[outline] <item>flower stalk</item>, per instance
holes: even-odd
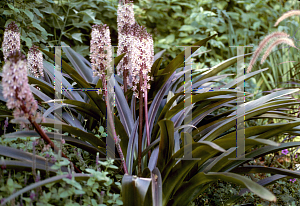
[[[111,129],[113,130],[113,133],[114,139],[117,149],[118,152],[123,166],[124,172],[126,174],[128,174],[128,171],[125,160],[120,144],[120,140],[118,136],[117,137],[115,129]],[[110,116],[112,117],[107,119],[109,119],[109,123],[111,127],[112,128],[114,128],[113,120],[112,118],[114,117]],[[108,115],[112,115],[111,110],[109,105],[107,104],[107,111]],[[107,92],[107,90],[105,90],[105,94],[106,102],[108,103],[109,102]]]
[[[3,95],[6,100],[7,98],[7,105],[8,109],[14,109],[13,114],[15,118],[23,117],[27,118],[34,128],[44,140],[46,142],[51,145],[54,150],[59,150],[45,133],[35,120],[41,115],[37,112],[36,112],[38,107],[37,103],[33,96],[28,83],[27,70],[27,63],[24,55],[19,51],[12,51],[9,55],[5,64],[3,68],[3,78],[2,82],[3,88]],[[77,171],[81,173],[81,171],[74,165]],[[62,156],[68,159],[66,155],[62,153]],[[23,126],[25,125],[22,121],[21,125]]]
[[[141,165],[142,165],[141,161],[142,151],[142,146],[143,128],[143,98],[140,98],[139,101],[139,130],[138,147],[138,176],[141,177],[142,175],[142,169]],[[141,86],[143,82],[142,77],[142,71],[140,71],[140,84]],[[141,97],[143,93],[143,92],[140,88],[139,92],[139,96]],[[145,104],[146,106],[146,101]]]
[[[113,118],[111,109],[109,105],[109,101],[107,89],[106,72],[108,70],[112,70],[111,61],[112,63],[112,54],[110,34],[109,27],[106,25],[94,25],[92,31],[91,36],[92,38],[90,44],[91,60],[93,72],[93,76],[98,76],[102,80],[102,84],[104,88],[104,94],[105,100],[107,104],[107,113],[109,116],[108,120],[108,124],[110,124],[111,128],[114,128]],[[115,131],[115,129],[111,129],[113,130],[113,136],[123,167],[125,174],[128,174],[127,166],[126,165],[125,160],[120,144],[120,140]]]
[[[152,36],[147,33],[146,28],[145,28],[135,23],[132,25],[124,25],[122,32],[127,35],[130,40],[129,53],[129,66],[130,79],[132,83],[133,98],[139,98],[139,127],[138,150],[138,174],[140,177],[142,172],[141,169],[141,158],[143,138],[143,109],[145,109],[145,123],[147,139],[147,146],[151,145],[150,144],[150,136],[148,118],[148,106],[147,91],[150,87],[149,80],[152,79],[148,74],[151,72],[151,68],[154,59],[153,42]],[[149,159],[151,154],[149,150]]]

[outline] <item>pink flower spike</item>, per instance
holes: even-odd
[[[128,53],[129,52],[130,42],[130,36],[131,30],[129,29],[135,22],[134,14],[133,5],[132,3],[126,3],[123,5],[119,4],[118,7],[117,13],[118,31],[118,45],[117,56],[122,55],[120,54],[126,53],[124,57],[122,58],[117,67],[118,76],[119,75],[123,75],[124,70],[128,70],[131,68],[129,59],[130,57]],[[128,76],[126,76],[127,82],[128,84]],[[130,82],[128,85],[131,86]]]
[[[153,40],[151,35],[147,33],[146,28],[142,27],[136,23],[128,28],[131,32],[131,43],[129,49],[129,56],[131,56],[130,62],[131,68],[130,74],[131,74],[133,90],[134,94],[138,97],[137,85],[142,77],[142,84],[139,89],[143,90],[143,97],[146,91],[151,87],[148,85],[148,81],[151,78],[148,78],[154,59]]]
[[[20,49],[20,35],[18,26],[16,25],[14,21],[12,21],[12,22],[8,24],[5,30],[4,35],[2,46],[3,47],[4,61],[7,61],[9,54],[15,51],[19,51]]]
[[[93,25],[92,27],[92,31],[91,36],[92,38],[90,42],[90,51],[91,55],[90,56],[93,73],[94,76],[99,76],[102,81],[103,87],[105,87],[106,83],[106,70],[112,70],[111,66],[112,56],[111,41],[109,28],[108,26],[104,24],[105,25]]]
[[[38,48],[37,46],[33,45],[30,49],[28,53],[28,55],[27,59],[28,63],[27,65],[30,72],[37,78],[40,76],[44,77],[43,68],[43,57],[42,53]]]
[[[19,51],[15,51],[10,53],[4,66],[3,67],[3,80],[2,78],[3,94],[4,98],[7,99],[7,104],[8,109],[14,109],[13,114],[15,118],[27,117],[31,116],[32,120],[36,120],[38,105],[36,101],[33,96],[28,83],[27,70],[27,63],[24,55]]]

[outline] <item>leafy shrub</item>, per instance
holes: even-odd
[[[38,170],[34,176],[33,171],[26,171],[10,169],[9,165],[11,158],[1,158],[2,169],[0,171],[0,197],[1,201],[10,195],[14,194],[17,190],[31,186],[31,188],[26,191],[19,197],[14,198],[11,203],[23,202],[24,205],[32,205],[32,203],[39,205],[92,205],[96,204],[111,205],[123,205],[120,194],[121,187],[120,186],[121,175],[115,174],[117,167],[113,165],[113,160],[95,162],[96,157],[86,152],[83,152],[82,162],[78,161],[77,164],[81,169],[93,175],[83,181],[74,177],[71,172],[70,167],[68,172],[65,171],[65,166],[69,164],[68,160],[57,155],[51,149],[45,150],[46,146],[42,141],[35,145],[36,152],[38,156],[48,157],[49,161],[49,167],[47,173]],[[38,137],[12,138],[6,138],[0,137],[0,142],[2,146],[7,146],[31,153],[33,152],[33,143],[39,139]],[[71,159],[75,159],[81,156],[73,152],[74,147],[64,143],[63,151]],[[49,171],[53,177],[54,170],[56,173],[56,177],[67,174],[67,177],[62,178],[58,183],[55,178],[47,184],[39,185],[45,178],[49,178]],[[37,175],[38,180],[34,179]],[[51,163],[56,163],[54,164],[50,167]],[[50,130],[52,128],[44,128]]]

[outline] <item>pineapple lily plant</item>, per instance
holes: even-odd
[[[185,115],[185,104],[184,76],[187,71],[184,60],[198,55],[196,46],[202,46],[217,35],[213,35],[195,43],[190,56],[185,56],[185,50],[172,60],[166,68],[160,68],[162,61],[161,53],[154,55],[152,36],[134,21],[133,4],[126,1],[118,5],[118,24],[119,40],[117,57],[114,57],[110,39],[110,33],[108,25],[94,25],[91,33],[90,62],[67,46],[62,48],[72,66],[62,60],[62,87],[75,89],[63,91],[60,106],[54,105],[53,98],[55,91],[52,85],[55,79],[52,63],[41,59],[41,51],[54,61],[56,56],[50,52],[34,47],[29,52],[27,62],[20,52],[18,31],[15,25],[9,24],[3,43],[5,63],[1,76],[2,82],[0,99],[6,102],[8,108],[14,110],[12,114],[7,115],[13,124],[20,120],[24,128],[30,123],[35,130],[23,130],[4,135],[5,138],[17,137],[40,136],[53,149],[59,150],[58,154],[51,153],[56,159],[49,170],[47,158],[4,146],[0,146],[0,155],[15,159],[17,161],[1,161],[1,165],[11,169],[17,168],[16,162],[23,168],[32,168],[34,174],[36,168],[45,173],[51,172],[52,177],[34,183],[16,192],[2,201],[1,205],[9,204],[12,200],[21,201],[20,195],[48,184],[63,180],[80,190],[76,182],[83,182],[94,187],[93,191],[99,199],[94,204],[102,204],[102,192],[97,191],[100,185],[109,187],[116,192],[121,192],[123,205],[187,205],[201,194],[210,184],[220,179],[240,185],[244,188],[240,193],[227,201],[227,206],[235,203],[246,191],[250,191],[264,199],[276,202],[276,197],[264,187],[286,177],[300,178],[300,172],[270,167],[247,165],[249,158],[255,159],[267,154],[293,147],[300,146],[300,142],[280,143],[269,140],[274,136],[286,133],[292,134],[300,131],[300,119],[280,110],[290,110],[299,103],[292,98],[292,94],[300,89],[285,89],[242,104],[246,114],[238,114],[235,109],[238,90],[236,85],[268,69],[263,69],[253,72],[226,84],[220,82],[229,75],[217,76],[219,72],[236,63],[239,56],[233,57],[205,71],[193,72],[193,88],[203,88],[192,91],[191,121],[188,125],[184,123]],[[60,149],[64,142],[75,147],[77,151],[82,150],[97,156],[96,165],[101,164],[118,171],[123,177],[121,183],[113,183],[106,179],[104,171],[94,170],[80,164],[82,157],[73,162]],[[288,122],[246,127],[245,132],[245,156],[236,156],[236,119],[243,116],[245,121],[266,118],[271,119],[276,118],[289,120]],[[248,72],[264,46],[275,38],[268,50],[282,42],[296,47],[283,31],[267,36],[253,56]],[[114,154],[114,148],[106,148],[106,143],[111,137],[116,145],[117,156],[114,165],[101,162],[98,158],[106,158],[107,154]],[[62,135],[63,141],[57,143],[53,141],[55,133],[44,131],[41,126],[54,128],[53,124],[61,124],[62,132],[70,135]],[[260,182],[255,182],[242,175],[248,173],[267,173],[276,174]],[[110,93],[108,86],[113,81],[116,109],[108,105]],[[103,131],[104,127],[116,128],[111,131],[107,131],[107,135],[99,136],[95,131]],[[217,81],[222,87],[235,89],[209,89]],[[57,116],[54,111],[63,107],[62,117]],[[190,155],[195,159],[185,161],[184,157]],[[187,135],[191,135],[192,142],[186,142]],[[87,195],[87,191],[79,192],[75,194]],[[53,176],[56,170],[61,176]],[[245,93],[248,100],[252,94]],[[266,51],[263,60],[269,55]],[[43,103],[38,104],[34,97]],[[245,58],[252,55],[245,53]],[[122,203],[116,201],[117,206]]]

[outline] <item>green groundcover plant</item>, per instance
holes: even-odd
[[[1,205],[23,204],[52,205],[142,205],[187,205],[205,191],[211,184],[220,180],[239,185],[243,188],[239,193],[226,201],[226,205],[232,205],[250,191],[264,200],[276,202],[276,196],[265,187],[283,178],[299,178],[300,172],[268,166],[246,165],[249,161],[241,156],[236,157],[236,119],[243,117],[246,122],[257,119],[282,119],[287,121],[263,125],[249,126],[245,129],[245,157],[255,159],[272,153],[299,146],[299,142],[278,143],[270,139],[279,134],[297,134],[300,129],[300,119],[284,111],[291,111],[299,103],[291,96],[300,89],[283,89],[253,100],[250,93],[245,93],[245,97],[248,101],[239,106],[245,108],[245,114],[239,114],[236,109],[237,93],[241,93],[236,86],[269,68],[249,73],[226,84],[220,80],[230,75],[216,75],[221,71],[235,64],[240,56],[233,57],[209,69],[193,71],[193,88],[191,102],[191,121],[186,125],[185,90],[186,60],[199,54],[196,46],[201,47],[216,36],[216,34],[196,42],[191,49],[191,56],[185,56],[185,50],[176,56],[166,67],[160,68],[162,61],[162,52],[154,55],[153,42],[152,37],[145,28],[135,22],[132,2],[120,2],[118,9],[118,42],[117,57],[113,56],[109,26],[101,24],[92,26],[89,61],[69,47],[61,47],[71,65],[62,60],[62,87],[74,89],[62,91],[61,105],[54,104],[55,91],[53,86],[55,79],[53,67],[55,55],[48,51],[35,47],[31,48],[26,57],[20,52],[20,36],[18,27],[13,21],[7,25],[2,46],[5,64],[1,76],[2,81],[0,99],[5,102],[10,112],[4,111],[1,117],[13,124],[20,124],[18,131],[4,135],[1,139],[0,155],[6,159],[1,158]],[[270,43],[268,51],[282,43],[295,47],[294,42],[283,32],[274,32],[265,38],[254,53],[251,63],[255,61],[263,45]],[[259,173],[274,174],[257,183],[243,175],[248,173]],[[114,141],[117,152],[117,160],[100,161],[99,158],[106,158],[107,154],[114,154],[115,148],[105,147],[110,138]],[[113,82],[114,88],[116,109],[109,104],[111,91],[108,90]],[[55,140],[55,124],[60,124],[62,129],[62,137],[60,141]],[[24,170],[31,171],[31,178],[29,186],[22,179]],[[12,141],[19,141],[23,139],[33,143],[19,142],[18,146]],[[49,61],[43,60],[41,51],[49,57]],[[63,107],[61,117],[54,111]],[[218,82],[218,89],[209,89]],[[104,127],[116,129],[104,132]],[[193,156],[194,160],[184,160],[188,156]],[[46,178],[42,180],[40,174],[46,174]],[[268,57],[267,51],[262,60]],[[253,55],[245,53],[245,57]],[[96,159],[95,164],[90,158]]]

